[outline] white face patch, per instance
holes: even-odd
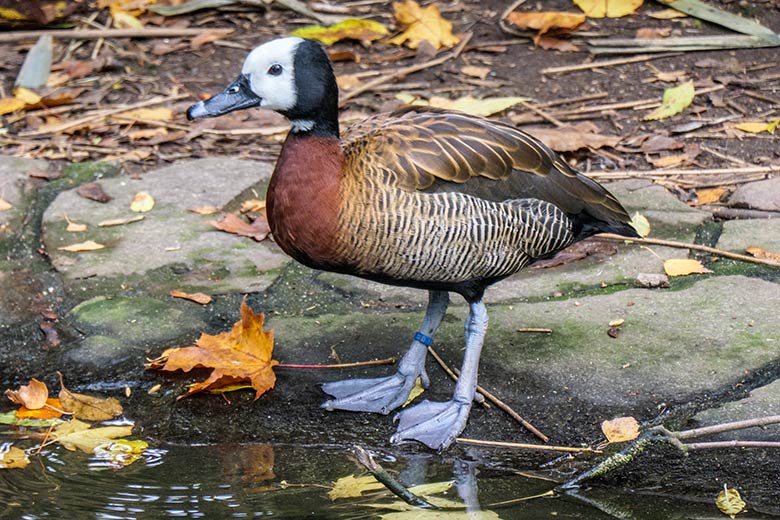
[[[260,107],[271,110],[280,111],[288,110],[294,107],[297,101],[297,92],[295,87],[294,60],[296,48],[304,40],[296,37],[290,37],[270,41],[252,50],[245,60],[242,70],[242,74],[248,74],[253,92],[262,99]]]

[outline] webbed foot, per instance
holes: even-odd
[[[326,383],[322,385],[322,390],[335,398],[324,402],[321,407],[331,411],[335,409],[386,414],[405,403],[414,387],[418,374],[414,373],[405,375],[398,372],[389,377],[370,379],[355,379]],[[427,386],[428,380],[427,376],[423,370],[420,374],[424,386]]]
[[[400,422],[397,431],[390,439],[392,443],[397,444],[412,441],[418,441],[433,449],[442,450],[447,448],[465,428],[471,407],[471,401],[465,402],[454,400],[443,402],[434,402],[426,400],[417,405],[399,413],[395,418]]]

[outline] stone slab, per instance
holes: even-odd
[[[47,166],[46,161],[6,156],[0,156],[0,197],[10,204],[12,208],[5,211],[0,211],[0,238],[4,238],[15,231],[25,215],[27,204],[25,196],[25,188],[28,177],[27,172],[36,169],[46,170]]]
[[[744,207],[752,209],[770,211],[780,211],[780,177],[776,177],[771,179],[747,183],[736,189],[729,199],[729,204],[739,207]]]
[[[744,253],[746,248],[752,246],[757,246],[769,252],[780,252],[780,219],[748,219],[744,220],[733,220],[724,222],[722,231],[717,244],[718,248],[734,252]]]

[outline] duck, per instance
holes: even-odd
[[[425,366],[428,350],[449,306],[451,292],[461,296],[468,303],[463,361],[451,400],[440,402],[426,400],[404,409],[394,417],[399,426],[390,439],[393,444],[417,442],[439,451],[448,448],[466,427],[477,385],[479,361],[488,326],[484,294],[489,286],[587,237],[603,232],[638,238],[624,207],[609,191],[568,164],[543,143],[512,125],[453,111],[412,106],[374,115],[340,132],[338,88],[330,59],[318,41],[296,37],[283,37],[260,44],[249,53],[237,78],[220,92],[187,108],[188,120],[224,115],[232,111],[256,108],[275,111],[289,119],[292,127],[283,143],[266,194],[266,210],[272,236],[280,248],[298,262],[315,269],[347,274],[378,282],[429,291],[423,321],[393,374],[384,377],[354,379],[324,383],[321,389],[332,398],[322,404],[323,409],[388,414],[405,404],[418,379],[426,389],[430,382]]]

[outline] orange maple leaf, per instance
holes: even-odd
[[[195,368],[212,368],[212,372],[206,380],[192,385],[178,399],[206,390],[214,390],[241,382],[249,382],[256,392],[255,399],[273,387],[276,379],[272,368],[280,362],[272,359],[273,343],[273,331],[263,331],[264,315],[255,313],[243,300],[240,307],[241,320],[235,323],[231,330],[217,335],[202,334],[194,346],[169,349],[159,358],[151,362],[148,367],[169,371],[181,370],[187,372]]]

